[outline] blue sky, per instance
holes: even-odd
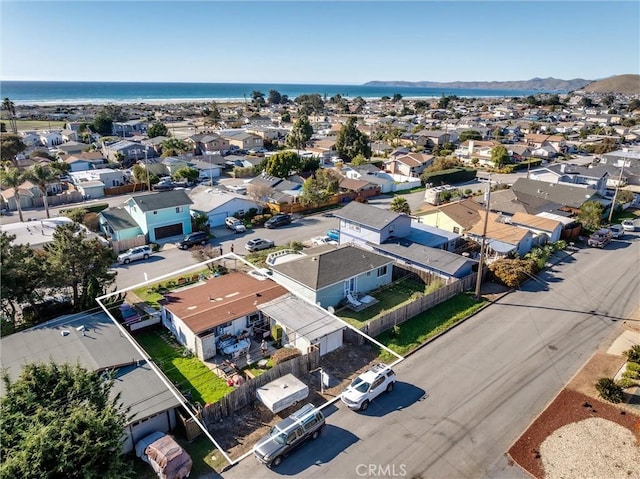
[[[524,80],[541,77],[598,79],[617,74],[640,73],[640,2],[633,0],[621,2],[607,1],[503,1],[446,2],[426,1],[255,1],[92,1],[74,2],[60,1],[0,0],[1,56],[0,72],[3,80],[226,82],[360,84],[371,80],[440,81],[491,81]]]

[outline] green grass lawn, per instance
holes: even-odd
[[[35,120],[16,120],[17,131],[38,130],[61,129],[65,127],[65,121],[57,121]],[[7,126],[8,129],[8,123]]]
[[[136,339],[158,366],[178,389],[184,392],[190,389],[192,401],[196,401],[201,404],[214,403],[234,389],[228,386],[226,382],[209,369],[198,357],[188,355],[183,357],[184,348],[177,344],[168,333],[152,331],[137,335]]]
[[[362,326],[368,321],[380,314],[383,311],[387,312],[397,308],[409,300],[414,293],[427,293],[429,288],[422,283],[415,281],[406,280],[395,283],[389,287],[371,292],[370,295],[378,300],[377,303],[359,312],[352,311],[348,308],[344,308],[336,313],[342,319],[356,327]]]
[[[211,273],[208,269],[201,270],[175,277],[159,282],[143,286],[133,290],[133,293],[148,305],[158,309],[160,308],[160,302],[163,298],[163,292],[171,292],[169,291],[183,286],[178,284],[181,277],[189,280],[189,282],[183,285],[194,284],[201,273],[207,275]]]
[[[378,341],[397,353],[403,356],[415,349],[427,340],[446,330],[482,307],[486,301],[478,301],[470,294],[460,294],[412,318],[397,326],[395,334],[393,329],[386,331],[377,337]],[[391,361],[397,359],[392,355],[384,350],[379,357],[384,361]]]

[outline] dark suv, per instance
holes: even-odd
[[[187,234],[181,241],[176,244],[177,247],[181,249],[186,249],[192,246],[197,244],[204,245],[209,242],[209,234],[205,232],[192,232],[194,233]]]
[[[292,221],[292,217],[287,214],[277,214],[265,222],[264,226],[267,228],[275,228],[286,225],[290,224]]]

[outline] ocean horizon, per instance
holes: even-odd
[[[115,103],[206,102],[208,101],[229,102],[250,101],[252,92],[257,91],[264,93],[266,100],[270,90],[275,90],[293,100],[300,95],[311,94],[318,94],[328,99],[338,94],[349,99],[360,97],[369,100],[400,94],[404,98],[431,98],[455,95],[459,97],[519,97],[546,92],[529,90],[437,88],[387,86],[324,84],[247,83],[186,83],[148,82],[85,82],[19,81],[0,81],[0,94],[2,98],[8,98],[16,105],[94,104]]]

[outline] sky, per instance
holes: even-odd
[[[552,77],[567,80],[577,78],[593,80],[621,74],[640,73],[640,1],[619,1],[446,1],[271,1],[267,0],[201,1],[62,1],[0,0],[1,80],[280,83],[331,84],[360,84],[370,81],[508,81]]]

